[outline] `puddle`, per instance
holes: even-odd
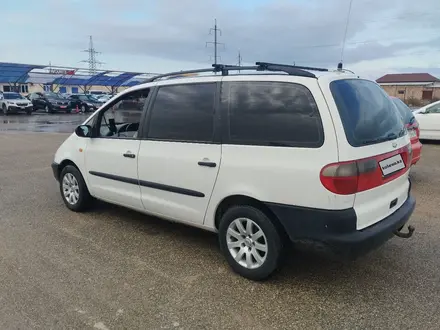
[[[34,114],[30,116],[20,115],[4,116],[0,118],[0,132],[10,131],[37,132],[46,132],[69,133],[73,132],[75,128],[85,120],[90,115],[78,114],[68,114],[64,115],[56,114]]]

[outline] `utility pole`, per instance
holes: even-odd
[[[213,44],[214,46],[214,64],[217,64],[217,59],[222,57],[217,55],[218,53],[218,48],[217,50],[218,45],[223,45],[224,47],[224,43],[220,43],[216,40],[218,40],[217,34],[219,33],[221,37],[222,33],[221,31],[217,26],[217,21],[215,18],[215,21],[214,28],[211,28],[209,32],[210,35],[214,34],[214,42],[206,42],[205,48],[206,46],[207,48],[208,44]]]
[[[93,44],[93,39],[91,35],[89,38],[89,48],[86,50],[81,51],[83,52],[87,52],[89,55],[88,60],[84,60],[80,62],[87,63],[88,63],[89,69],[89,74],[92,75],[96,74],[96,65],[100,65],[105,63],[96,60],[96,54],[100,54],[100,52],[96,51]]]
[[[238,52],[238,66],[240,67],[242,62],[242,58],[240,50]],[[239,70],[238,70],[239,72],[241,71]]]

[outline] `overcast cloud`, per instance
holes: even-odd
[[[226,45],[219,47],[220,62],[236,65],[238,50],[242,54],[244,62],[267,61],[305,65],[336,67],[341,57],[341,48],[349,4],[349,0],[172,0],[128,0],[115,2],[107,0],[68,0],[62,1],[41,0],[9,4],[2,8],[9,34],[4,41],[7,50],[0,55],[0,61],[8,61],[44,64],[50,61],[58,65],[79,66],[79,61],[88,55],[79,51],[88,47],[88,35],[93,35],[96,48],[102,52],[99,59],[107,63],[102,68],[157,72],[161,72],[209,65],[212,61],[209,56],[213,54],[212,45],[205,46],[206,41],[213,41],[213,36],[208,33],[216,18],[222,33],[218,40]],[[374,78],[383,73],[417,71],[440,75],[440,0],[353,0],[344,56],[344,62],[347,67]],[[26,51],[25,45],[30,45],[33,51]]]

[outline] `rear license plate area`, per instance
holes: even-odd
[[[383,176],[388,176],[405,168],[405,164],[400,154],[399,154],[383,160],[379,162],[379,165],[381,169]]]

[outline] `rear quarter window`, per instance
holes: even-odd
[[[382,88],[372,81],[359,79],[345,79],[334,81],[330,83],[330,89],[338,110],[345,132],[347,140],[352,147],[359,147],[374,144],[395,139],[404,134],[403,122],[392,101]]]
[[[222,84],[222,107],[227,107],[226,112],[228,113],[229,121],[227,136],[228,143],[236,144],[274,146],[301,147],[317,148],[323,145],[324,137],[322,123],[317,105],[311,93],[305,86],[293,83],[273,82],[245,82],[226,82]]]

